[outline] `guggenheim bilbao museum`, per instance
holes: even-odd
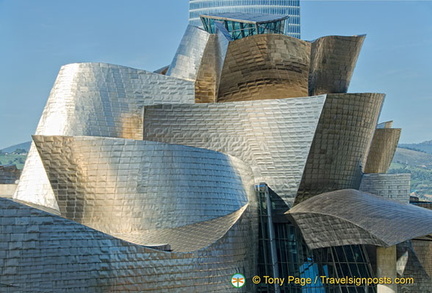
[[[409,204],[409,174],[386,174],[401,134],[390,122],[379,122],[384,93],[347,93],[355,65],[365,36],[328,36],[309,42],[284,34],[288,16],[237,12],[219,12],[200,15],[201,27],[189,25],[170,65],[155,72],[102,63],[69,64],[61,68],[41,117],[14,199],[0,199],[0,292],[349,292],[432,292],[432,211]]]

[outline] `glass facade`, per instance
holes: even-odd
[[[300,38],[300,0],[190,0],[189,19],[189,23],[196,26],[203,27],[200,19],[200,15],[231,12],[240,12],[258,14],[269,14],[288,15],[287,24],[284,33],[293,37]]]
[[[243,14],[238,14],[239,17],[235,18],[228,18],[222,17],[227,14],[220,13],[221,16],[201,16],[201,20],[203,24],[206,31],[210,33],[216,33],[216,29],[217,23],[220,23],[233,40],[240,39],[249,36],[259,34],[268,34],[272,33],[277,34],[284,34],[285,22],[286,18],[277,18],[273,20],[266,20],[262,22],[251,20],[242,19]],[[254,16],[252,15],[244,14],[244,16]],[[233,12],[228,15],[233,15]]]
[[[277,275],[281,277],[294,276],[292,277],[314,280],[310,284],[291,282],[287,282],[282,286],[277,286],[263,282],[257,285],[257,292],[307,293],[377,293],[376,285],[367,285],[361,282],[363,278],[373,278],[376,264],[371,263],[371,259],[375,259],[374,250],[365,245],[349,245],[316,249],[312,250],[308,248],[298,227],[291,222],[282,220],[281,214],[285,207],[280,197],[265,184],[261,183],[256,189],[258,201],[259,219],[259,233],[258,276],[272,276]],[[332,284],[331,279],[351,278],[346,283]]]

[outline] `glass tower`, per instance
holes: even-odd
[[[231,12],[240,12],[258,14],[269,14],[288,15],[287,24],[284,33],[293,37],[300,38],[300,0],[190,0],[189,17],[189,23],[196,26],[203,27],[200,19],[200,15]]]

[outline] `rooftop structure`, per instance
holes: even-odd
[[[236,0],[232,1],[220,0],[189,0],[189,24],[202,27],[203,25],[200,20],[200,15],[216,15],[228,13],[242,13],[257,14],[261,15],[266,14],[281,15],[288,16],[286,22],[286,26],[282,27],[283,33],[300,39],[300,0],[280,0],[276,1],[258,0]]]
[[[226,30],[233,40],[235,40],[258,34],[266,34],[271,33],[280,34],[284,33],[285,22],[288,16],[281,16],[262,14],[231,13],[230,13],[222,13],[215,15],[201,15],[200,17],[205,30],[210,33],[214,33],[217,31],[216,24],[219,23],[223,26],[217,28],[221,30],[226,29]]]

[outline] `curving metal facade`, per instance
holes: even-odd
[[[309,84],[309,95],[317,95],[325,93],[346,93],[348,89],[351,79],[365,36],[364,34],[359,36],[328,36],[320,38],[312,42],[310,71]]]
[[[389,272],[396,278],[395,267],[399,268],[402,276],[416,276],[416,285],[403,287],[423,292],[430,284],[430,262],[415,257],[429,258],[430,245],[421,245],[413,258],[405,258],[404,241],[431,241],[432,211],[382,198],[406,196],[409,191],[409,176],[363,172],[386,172],[400,133],[387,122],[376,125],[385,95],[374,93],[346,94],[364,36],[331,36],[308,42],[279,33],[286,16],[240,14],[232,7],[258,9],[284,9],[289,1],[195,1],[189,1],[196,11],[209,14],[224,6],[232,13],[203,17],[206,31],[192,25],[188,27],[171,65],[154,73],[115,65],[96,63],[73,64],[62,67],[41,118],[14,200],[0,199],[0,292],[231,292],[236,282],[236,292],[264,292],[299,293],[311,290],[318,292],[380,292],[381,286],[349,284],[324,284],[320,276],[374,278]],[[266,284],[252,284],[252,276],[320,278],[313,286]],[[396,264],[396,244],[400,255]],[[300,1],[292,1],[295,9]]]
[[[248,206],[231,226],[228,231],[208,246],[192,252],[174,252],[166,251],[152,247],[130,243],[61,217],[9,200],[0,198],[2,232],[8,237],[0,237],[0,257],[7,259],[7,266],[1,267],[0,282],[0,292],[142,292],[146,291],[157,292],[228,292],[234,289],[229,281],[234,273],[241,273],[248,277],[253,276],[256,263],[256,242],[255,238],[257,225],[253,219],[254,211]],[[250,292],[255,289],[249,281],[244,287],[236,289],[236,292]],[[202,241],[192,228],[187,236],[197,242]]]
[[[396,200],[402,203],[409,203],[410,195],[410,188],[411,174],[396,174],[374,173],[369,174],[364,174],[362,178],[361,183],[359,190],[370,193],[376,195],[391,199]]]
[[[222,75],[219,87],[218,96],[218,102],[237,101],[269,99],[304,96],[308,96],[308,80],[310,57],[310,43],[294,38],[283,35],[273,34],[262,34],[240,39],[230,43],[228,49],[222,71]]]
[[[411,205],[403,204],[353,189],[345,189],[321,194],[296,205],[286,214],[293,218],[301,230],[306,242],[311,249],[335,246],[358,244],[367,244],[388,247],[421,236],[432,234],[432,211]]]
[[[161,105],[145,107],[144,122],[144,139],[148,140],[199,147],[223,152],[239,158],[251,165],[257,183],[264,181],[290,205],[292,204],[298,188],[309,151],[325,99],[324,95],[314,97],[279,99],[254,101],[183,105]]]
[[[231,1],[223,0],[189,0],[189,24],[196,26],[203,26],[199,17],[201,15],[222,13],[229,12],[239,12],[259,14],[272,14],[287,15],[289,16],[287,24],[285,28],[285,34],[298,38],[300,38],[300,0],[278,0],[274,1],[258,0],[229,0]]]
[[[189,25],[186,30],[175,55],[173,60],[170,65],[166,75],[187,80],[194,81],[197,79],[197,74],[202,62],[205,62],[208,58],[203,59],[203,56],[210,39],[215,37],[215,36],[197,27]]]
[[[194,90],[192,82],[136,69],[115,65],[100,63],[65,64],[61,69],[49,97],[36,131],[36,135],[82,135],[116,137],[135,139],[142,139],[142,131],[143,127],[142,112],[145,105],[169,103],[194,103]],[[58,209],[54,196],[43,166],[34,145],[32,143],[14,199],[20,200],[52,208]]]
[[[371,145],[366,164],[364,170],[365,173],[387,173],[394,156],[399,140],[401,133],[401,129],[387,128],[376,128]]]
[[[339,189],[358,189],[360,184],[369,149],[373,136],[384,98],[384,94],[368,93],[362,94],[329,94],[326,99],[310,151],[296,199],[296,204],[312,196]]]
[[[166,75],[187,79],[195,82],[196,102],[221,102],[272,99],[330,93],[346,93],[365,36],[353,36],[349,37],[337,36],[324,37],[312,42],[308,42],[284,35],[278,34],[259,34],[235,40],[224,34],[224,27],[211,34],[194,26],[189,26],[186,31],[175,56]]]
[[[33,139],[40,155],[56,198],[62,216],[69,219],[109,234],[144,233],[149,230],[174,228],[217,219],[236,212],[249,203],[249,198],[253,198],[253,180],[250,168],[238,159],[213,151],[178,145],[171,145],[155,142],[98,137],[38,136]]]

